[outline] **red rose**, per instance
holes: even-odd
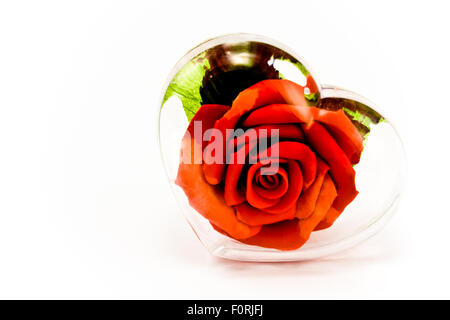
[[[326,228],[332,225],[345,208],[356,196],[354,164],[358,163],[363,146],[359,132],[342,110],[330,111],[308,106],[304,93],[304,87],[287,80],[264,80],[241,92],[230,107],[221,105],[203,105],[194,116],[183,139],[181,151],[182,157],[178,170],[176,182],[184,191],[192,207],[209,220],[216,230],[243,243],[282,250],[293,250],[302,246],[309,238],[312,231]],[[223,154],[217,152],[217,139],[203,139],[210,128],[223,134]],[[260,140],[266,138],[271,141],[265,149],[258,148]],[[229,129],[241,129],[244,135],[230,136]],[[200,130],[201,136],[195,135],[195,130]],[[210,150],[215,143],[215,154]],[[239,158],[245,162],[231,161]],[[250,131],[257,135],[246,135]],[[201,128],[194,126],[200,122]],[[271,132],[276,132],[276,137],[272,136]]]

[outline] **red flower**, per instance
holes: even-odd
[[[363,146],[360,134],[343,111],[329,111],[306,105],[303,86],[287,80],[264,80],[241,92],[230,107],[221,105],[203,105],[194,116],[183,139],[181,151],[183,159],[180,163],[176,182],[184,191],[192,207],[209,220],[216,230],[243,243],[282,250],[291,250],[299,248],[309,239],[311,232],[331,226],[345,208],[356,196],[354,164],[358,163]],[[230,154],[224,153],[220,161],[211,161],[211,151],[214,141],[203,141],[203,134],[212,128],[221,133],[224,138],[223,151],[232,141],[236,148],[232,148]],[[265,150],[255,149],[260,139],[265,138],[272,129],[278,129],[277,142],[270,144]],[[237,137],[230,136],[228,129],[242,129],[245,134]],[[195,121],[201,121],[201,137],[194,136]],[[230,159],[235,159],[243,156],[245,163],[230,163]],[[245,136],[251,128],[257,137]],[[196,154],[203,155],[200,161],[194,162]],[[274,157],[271,150],[279,153]]]

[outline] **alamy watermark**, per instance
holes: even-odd
[[[251,128],[244,130],[240,128],[236,129],[226,129],[225,133],[219,129],[213,128],[208,129],[203,132],[202,121],[194,121],[193,138],[188,130],[186,134],[189,142],[192,138],[197,143],[193,150],[184,150],[182,160],[186,164],[200,164],[204,163],[209,164],[254,164],[258,163],[262,164],[261,174],[271,174],[279,167],[279,129]],[[191,148],[193,144],[187,144],[185,148]],[[199,146],[207,144],[204,149]]]

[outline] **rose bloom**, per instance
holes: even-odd
[[[292,250],[300,248],[309,238],[312,232],[330,227],[348,205],[357,195],[353,165],[358,163],[363,147],[362,138],[357,129],[343,111],[331,111],[309,106],[304,94],[304,87],[287,80],[264,80],[242,91],[233,102],[231,107],[222,105],[202,105],[191,121],[182,142],[181,157],[176,182],[184,191],[192,208],[209,220],[215,230],[242,243],[281,250]],[[230,129],[238,130],[242,135],[230,135]],[[259,143],[261,139],[268,141],[265,148]],[[222,142],[216,132],[222,133]]]

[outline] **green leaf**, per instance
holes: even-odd
[[[185,64],[177,73],[169,85],[163,100],[161,108],[169,98],[175,95],[180,98],[184,110],[189,121],[192,119],[196,112],[200,107],[202,103],[202,99],[199,90],[199,84],[201,84],[206,71],[210,67],[209,62],[204,56],[206,54],[202,54]]]
[[[352,119],[358,122],[363,125],[369,129],[372,122],[372,120],[368,117],[362,114],[357,110],[353,111],[349,109],[344,107],[343,109],[348,115],[352,117]]]
[[[317,93],[312,93],[308,94],[305,94],[305,98],[309,101],[311,102],[315,102],[318,101],[319,97],[319,94]]]

